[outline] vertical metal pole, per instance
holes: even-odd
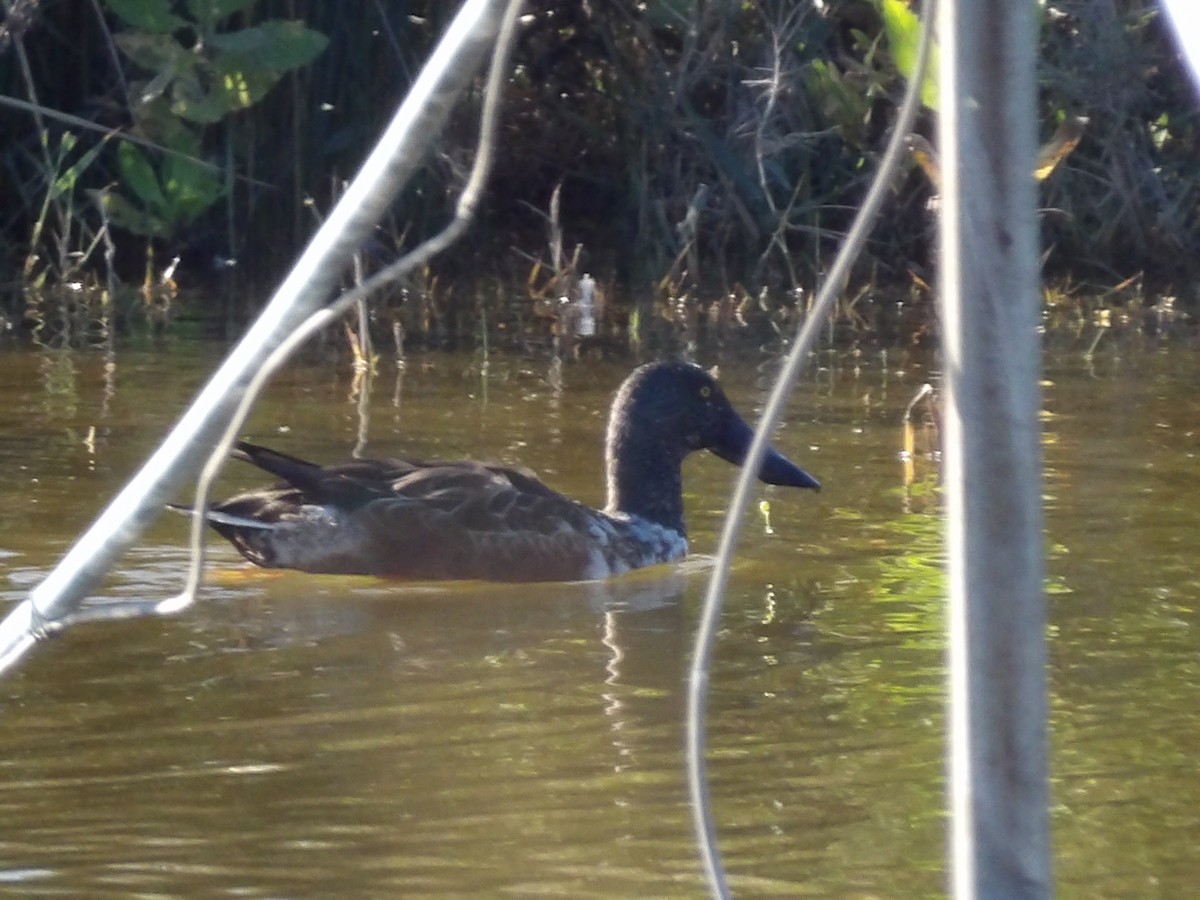
[[[1036,149],[1036,4],[1031,0],[997,4],[994,0],[947,0],[941,4],[940,134],[943,177],[941,248],[946,367],[945,461],[951,606],[950,759],[954,895],[959,898],[1049,897],[1051,893],[1046,742],[1044,567],[1040,484],[1038,327],[1040,303],[1034,170]]]

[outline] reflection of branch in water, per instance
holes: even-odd
[[[605,703],[604,714],[613,719],[612,729],[614,736],[614,744],[620,757],[624,757],[628,751],[620,737],[620,733],[624,727],[624,721],[620,718],[624,707],[618,688],[620,684],[620,665],[624,657],[617,635],[617,614],[608,610],[604,615],[604,624],[602,642],[612,652],[605,666],[606,676],[603,683],[614,690],[604,690],[601,695]],[[623,764],[619,759],[613,768],[614,772],[622,771]]]
[[[904,513],[911,512],[909,506],[911,499],[910,489],[916,481],[916,460],[919,455],[924,455],[936,462],[940,459],[941,435],[939,400],[936,389],[930,383],[923,383],[905,409],[902,426],[902,438],[903,446],[899,456],[903,466]],[[927,407],[928,416],[924,423],[924,430],[928,433],[924,451],[919,453],[917,448],[916,427],[913,423],[913,411],[923,403]]]
[[[355,367],[349,399],[356,404],[357,423],[356,442],[352,452],[353,458],[359,458],[365,450],[368,441],[370,414],[370,402],[371,388],[374,375],[373,367],[359,368]]]
[[[561,358],[556,355],[552,358],[547,378],[551,391],[548,403],[549,410],[547,417],[547,422],[549,426],[549,443],[552,448],[561,449],[563,437],[562,428],[562,403],[564,387],[563,366]]]
[[[1085,352],[1083,357],[1086,362],[1091,363],[1094,358],[1095,352],[1100,342],[1111,326],[1111,311],[1107,309],[1100,309],[1093,316],[1093,320],[1097,327],[1097,331],[1089,346]]]
[[[395,411],[395,419],[398,425],[402,406],[402,392],[405,369],[404,364],[398,364],[394,384],[394,389],[392,399],[392,405]]]
[[[603,604],[603,629],[601,641],[611,652],[605,666],[604,689],[601,693],[616,755],[613,765],[613,773],[625,771],[633,762],[635,748],[631,740],[640,716],[627,704],[626,697],[638,697],[649,688],[660,688],[663,695],[675,696],[679,686],[677,679],[686,652],[682,618],[677,616],[686,582],[686,574],[682,568],[672,566],[665,575],[653,575],[650,579],[631,577],[588,584],[593,609],[598,602]],[[669,679],[661,684],[650,685],[631,679],[627,664],[632,664],[636,671],[638,662],[660,664],[664,661],[671,663]],[[667,653],[662,636],[667,629],[677,639],[671,643],[677,652]],[[674,613],[668,627],[662,624],[664,613]],[[650,640],[636,642],[639,636],[649,636]],[[678,659],[680,669],[673,664]]]
[[[101,406],[98,417],[103,420],[108,418],[112,402],[116,392],[116,385],[117,367],[115,349],[110,328],[110,333],[105,341],[103,357],[104,361],[103,370],[103,389]]]

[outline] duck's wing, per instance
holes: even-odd
[[[297,499],[310,504],[334,506],[349,512],[369,502],[387,497],[393,493],[396,482],[430,464],[402,459],[354,460],[339,465],[320,465],[268,448],[242,441],[236,445],[233,456],[250,463],[280,479],[274,490],[293,493]]]
[[[646,563],[638,558],[640,535],[630,535],[628,527],[547,487],[528,470],[469,461],[357,460],[335,466],[322,466],[262,447],[242,442],[234,454],[281,479],[278,485],[238,496],[212,507],[209,523],[250,560],[260,565],[297,568],[312,572],[368,574],[403,579],[475,579],[513,581],[575,580],[602,577]],[[671,553],[672,549],[654,548],[654,554]]]
[[[574,580],[606,576],[604,557],[616,540],[616,528],[605,516],[549,488],[527,471],[475,462],[421,464],[392,482],[392,494],[364,504],[353,513],[354,524],[370,537],[379,576],[416,579],[476,579],[510,581]]]

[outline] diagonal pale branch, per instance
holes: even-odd
[[[476,71],[493,46],[508,0],[466,0],[372,153],[257,320],[139,472],[113,500],[42,583],[0,623],[0,672],[12,667],[51,626],[71,615],[115,562],[210,453],[252,387],[256,374],[296,329],[325,307],[340,275],[349,264],[353,251],[367,238],[399,190],[415,170],[443,124],[457,96],[470,84]]]

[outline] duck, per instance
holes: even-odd
[[[605,442],[607,504],[598,510],[554,491],[527,469],[469,460],[356,459],[336,465],[322,465],[245,441],[237,442],[232,455],[279,479],[278,483],[213,504],[206,512],[207,523],[248,561],[260,567],[293,569],[311,573],[359,575],[406,581],[478,580],[497,582],[587,581],[614,577],[639,568],[678,561],[688,553],[682,485],[682,463],[689,454],[704,449],[740,467],[754,435],[710,373],[690,362],[668,361],[643,364],[624,380],[612,401]],[[768,448],[757,478],[768,484],[819,490],[818,480],[773,448]]]

